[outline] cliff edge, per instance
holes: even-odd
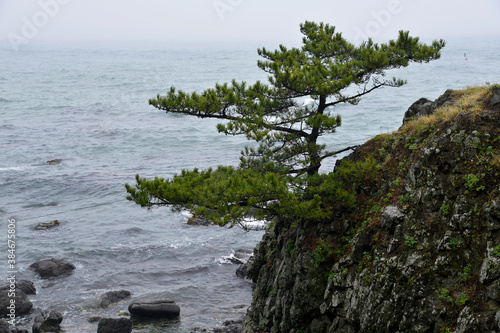
[[[434,102],[422,99],[413,104],[405,116],[405,123],[397,132],[377,136],[337,163],[334,172],[354,199],[353,204],[331,201],[332,218],[320,222],[276,220],[263,237],[247,267],[249,275],[256,284],[252,301],[243,325],[243,332],[413,332],[500,332],[500,88],[495,85],[491,87],[476,87],[458,91],[449,90]]]

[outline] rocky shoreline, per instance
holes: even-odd
[[[37,289],[32,281],[24,280],[16,281],[12,281],[0,287],[0,318],[0,333],[25,333],[30,332],[25,325],[17,325],[20,316],[31,321],[31,332],[37,333],[64,332],[63,315],[57,311],[34,308],[29,296],[36,297]],[[97,316],[90,316],[87,320],[91,323],[96,323],[96,332],[101,333],[129,333],[133,331],[134,320],[143,323],[149,321],[153,323],[159,319],[178,320],[182,309],[174,301],[166,299],[142,299],[130,301],[128,307],[128,313],[119,314],[123,317],[112,318]],[[76,268],[75,265],[62,258],[46,258],[36,262],[29,266],[30,270],[36,272],[42,280],[49,280],[56,284],[58,279],[71,275]],[[219,326],[211,328],[193,327],[190,332],[240,333],[244,317],[240,318],[226,320]],[[131,298],[131,292],[124,290],[109,291],[100,296],[97,302],[102,309],[107,308],[116,304],[125,302]],[[245,267],[250,254],[242,249],[228,256],[227,260],[238,267],[238,272]],[[50,228],[60,225],[52,223],[44,224],[44,226],[50,225]],[[234,273],[241,278],[247,278],[240,273]],[[46,230],[44,227],[36,230]],[[15,307],[9,308],[14,303]]]

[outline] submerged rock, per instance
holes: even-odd
[[[122,291],[110,291],[106,293],[102,296],[100,305],[104,308],[108,307],[110,304],[118,302],[131,296],[131,292],[124,290],[120,290]]]
[[[198,217],[194,216],[190,218],[189,218],[187,222],[188,225],[203,226],[208,226],[212,223],[210,221],[203,217]]]
[[[129,313],[134,316],[145,317],[177,318],[180,314],[180,308],[174,301],[166,300],[145,300],[147,301],[135,302],[130,304],[128,308]]]
[[[132,332],[132,320],[125,318],[101,318],[98,324],[98,328],[97,333],[128,333]]]
[[[64,259],[58,258],[47,258],[38,261],[29,266],[29,269],[38,273],[42,279],[49,279],[61,277],[66,276],[71,274],[74,269],[76,269],[75,265]]]
[[[51,229],[60,225],[60,223],[58,220],[54,220],[54,221],[43,223],[38,224],[35,228],[35,230],[46,230]]]
[[[46,164],[53,165],[57,165],[61,164],[62,160],[63,159],[52,159],[54,160],[50,160],[46,162]]]

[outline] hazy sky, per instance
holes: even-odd
[[[395,38],[398,30],[410,30],[411,34],[427,40],[431,39],[481,35],[500,35],[500,0],[311,0],[307,1],[291,0],[283,1],[261,0],[29,0],[0,0],[0,43],[43,41],[51,39],[64,40],[153,40],[169,42],[178,41],[194,42],[201,41],[236,41],[261,43],[270,42],[300,42],[299,24],[305,20],[326,22],[336,26],[351,42],[372,37],[383,42],[390,38]]]

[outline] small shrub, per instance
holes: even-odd
[[[500,258],[500,245],[497,245],[493,250],[491,253],[491,256],[498,258]]]
[[[410,236],[406,236],[405,239],[405,243],[408,247],[413,248],[414,246],[417,242],[414,237]]]
[[[440,208],[441,212],[442,210],[443,215],[448,215],[450,211],[450,206],[448,205],[442,205]]]
[[[473,270],[473,265],[469,263],[464,269],[463,273],[459,273],[459,280],[462,282],[466,282],[471,279]]]

